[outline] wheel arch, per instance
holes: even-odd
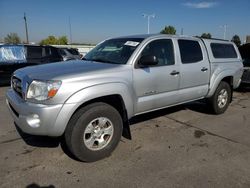
[[[226,72],[222,72],[214,78],[211,78],[211,83],[210,88],[208,93],[207,98],[212,97],[220,83],[223,81],[229,84],[229,85],[231,89],[232,92],[233,90],[233,83],[234,79],[232,75],[233,75],[233,72],[229,70]]]
[[[77,92],[68,99],[65,104],[67,105],[71,105],[73,106],[70,111],[67,112],[68,116],[67,119],[65,116],[64,128],[63,132],[64,132],[71,118],[78,110],[89,104],[97,102],[103,102],[112,106],[119,112],[122,118],[123,122],[123,136],[128,139],[131,139],[131,136],[129,124],[129,118],[132,116],[134,107],[133,104],[134,104],[132,95],[129,91],[125,84],[117,83],[110,83],[112,84],[107,84],[97,85],[92,87],[86,88]],[[62,121],[59,122],[62,123]]]

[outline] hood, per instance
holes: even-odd
[[[18,70],[14,73],[16,74],[29,77],[30,79],[51,80],[61,80],[69,78],[74,78],[80,76],[92,74],[91,75],[98,73],[96,72],[112,72],[119,67],[123,66],[122,65],[114,64],[101,63],[81,60],[71,60],[73,61],[60,62],[41,65],[26,67]]]

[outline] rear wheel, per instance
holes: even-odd
[[[118,111],[113,107],[105,103],[98,102],[86,106],[77,111],[72,117],[66,129],[65,134],[65,141],[67,146],[72,154],[78,159],[82,161],[88,162],[92,162],[109,156],[119,143],[122,133],[122,119]]]
[[[220,114],[224,113],[227,109],[229,105],[231,99],[232,93],[232,91],[230,85],[226,82],[222,81],[217,88],[214,94],[209,100],[210,103],[213,111],[216,114]]]

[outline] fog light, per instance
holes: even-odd
[[[37,128],[40,126],[40,120],[38,115],[37,114],[33,114],[31,115],[26,118],[26,120],[30,127]]]

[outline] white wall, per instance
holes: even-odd
[[[51,45],[59,48],[61,47],[62,48],[77,48],[80,54],[84,55],[83,56],[96,46],[93,45]]]

